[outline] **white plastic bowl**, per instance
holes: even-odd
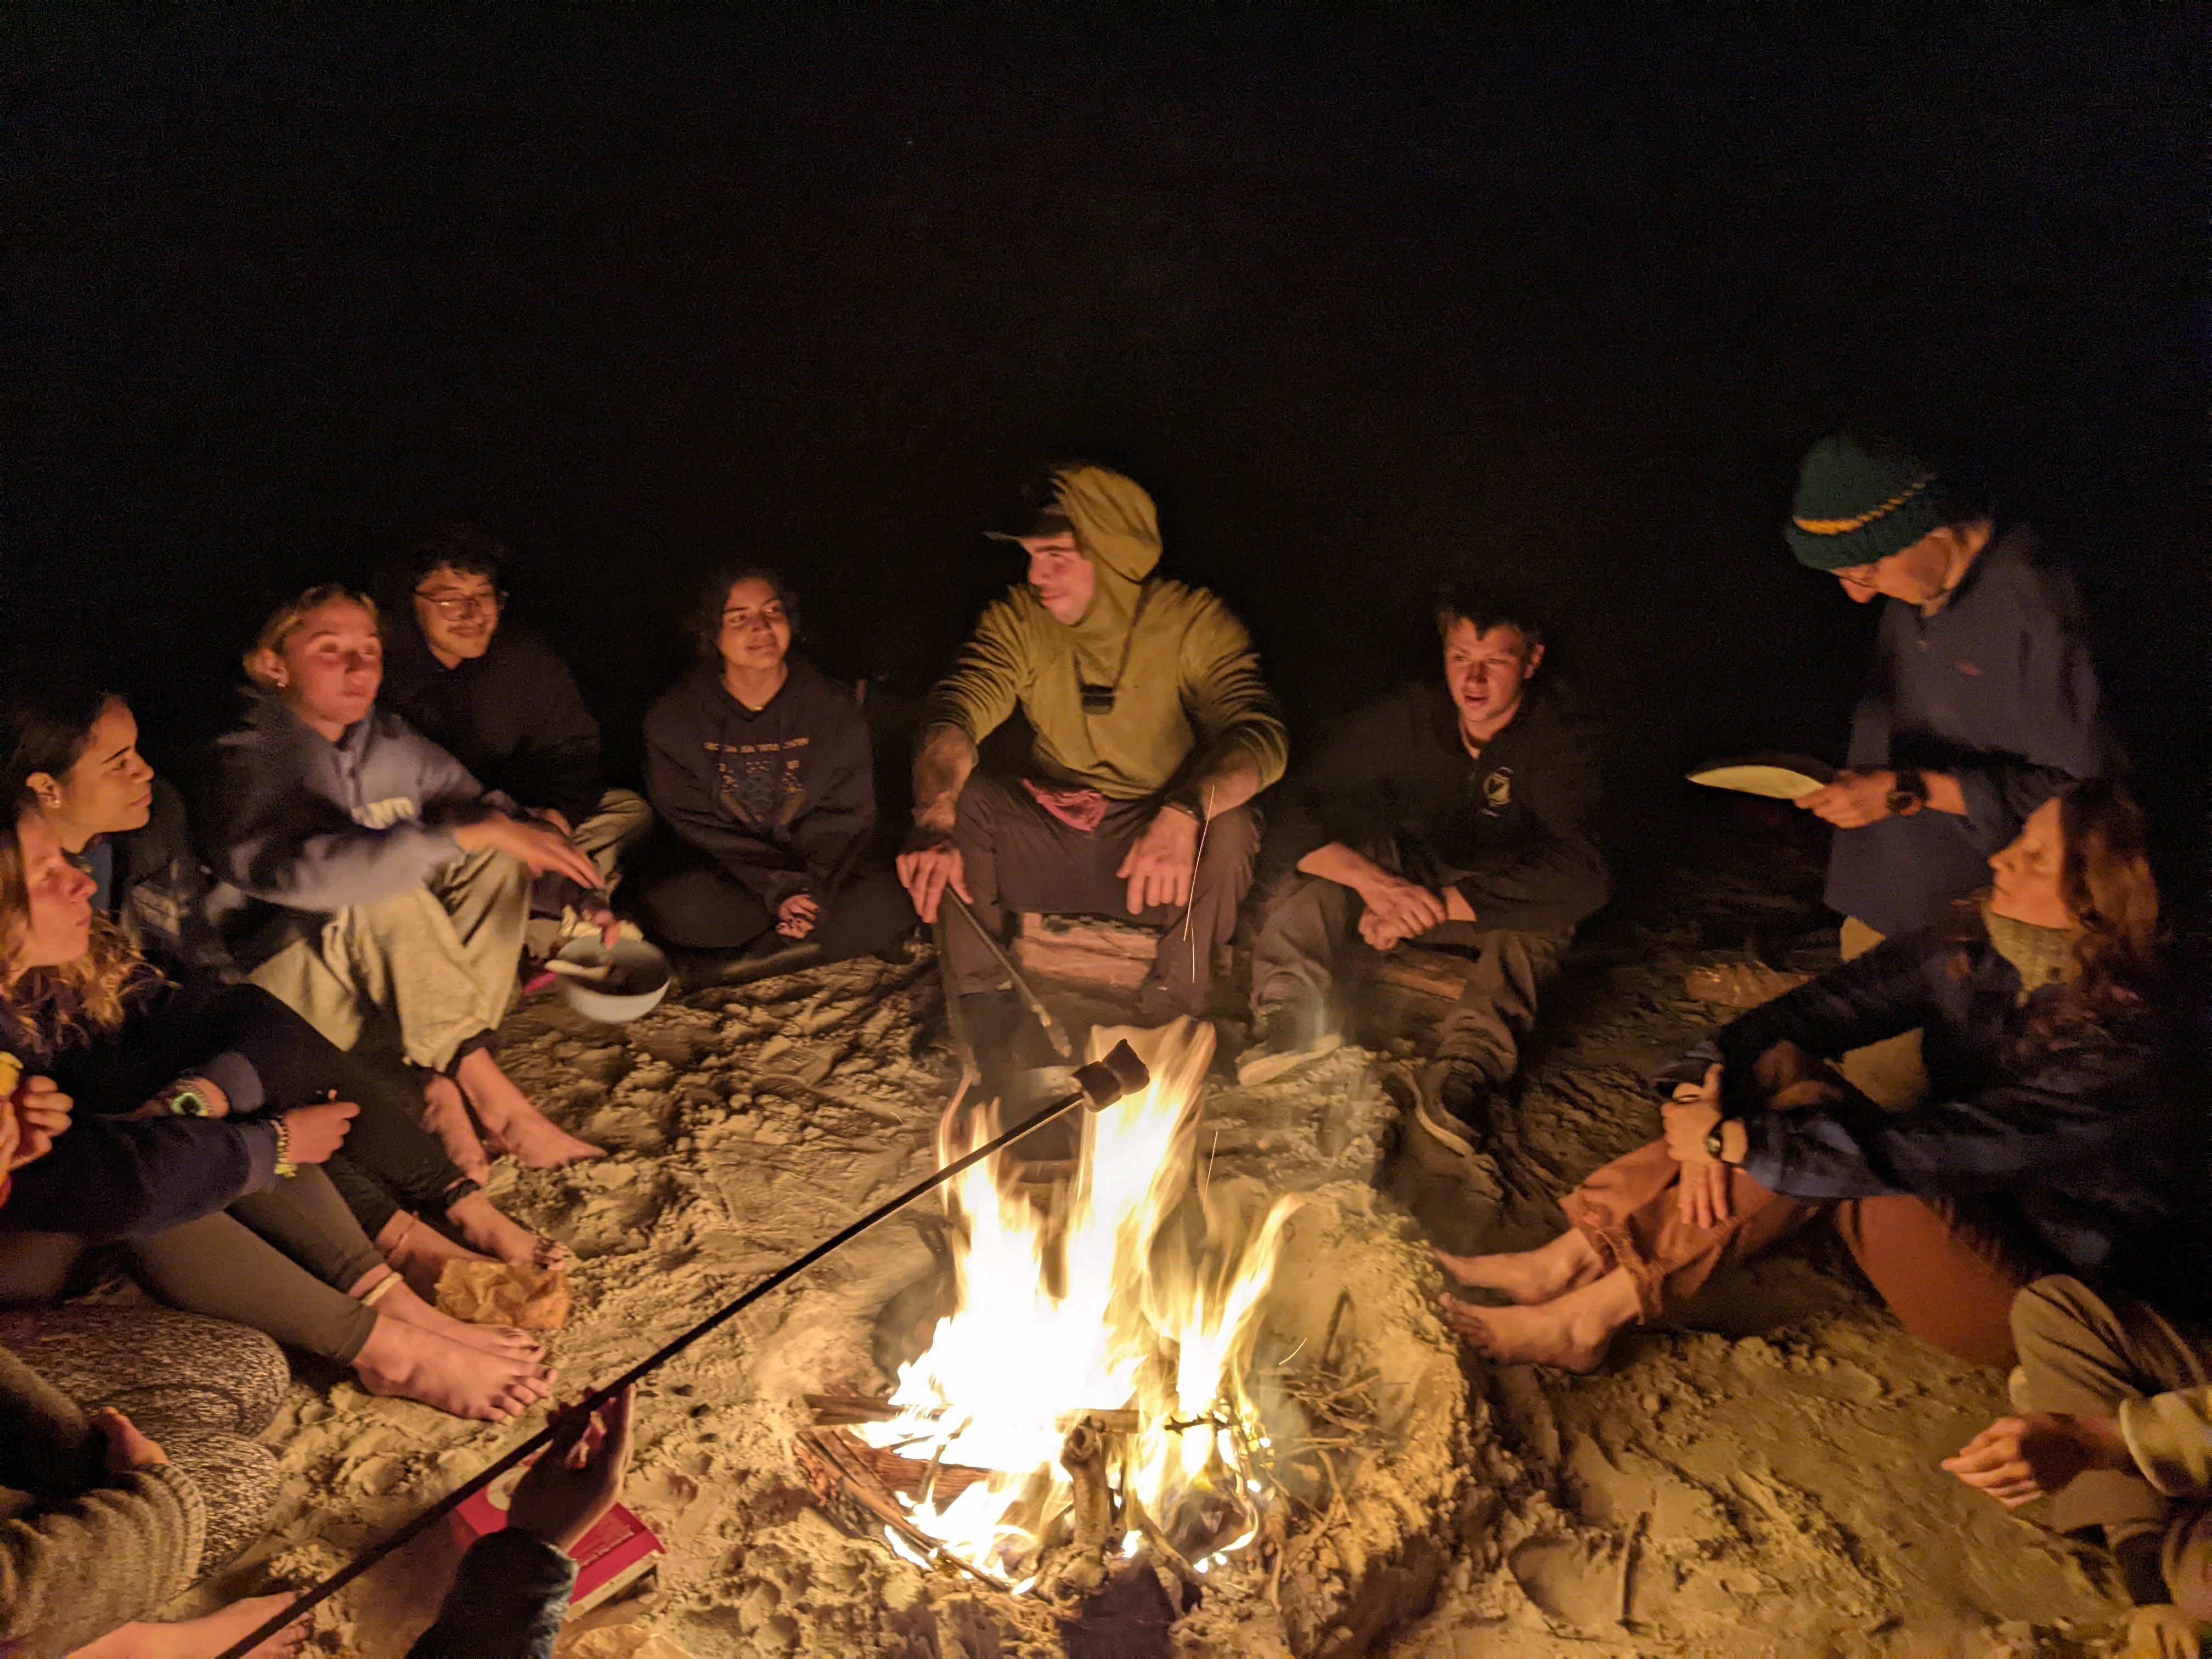
[[[591,967],[611,962],[614,969],[606,980],[583,980],[560,975],[556,981],[559,996],[575,1012],[600,1023],[618,1024],[635,1019],[655,1007],[666,995],[672,981],[672,969],[667,957],[652,944],[628,938],[618,939],[611,951],[599,938],[586,936],[573,939],[558,952],[558,959]]]

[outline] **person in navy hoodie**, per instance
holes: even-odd
[[[634,877],[628,901],[647,936],[678,948],[738,953],[774,934],[814,960],[833,961],[889,948],[914,925],[912,908],[888,866],[870,859],[877,818],[868,730],[853,692],[790,654],[797,622],[795,599],[778,576],[755,568],[730,568],[709,579],[696,619],[702,663],[658,701],[645,720],[645,777],[652,806],[668,832]]]

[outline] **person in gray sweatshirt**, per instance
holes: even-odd
[[[299,1012],[340,1048],[353,1048],[374,1021],[395,1025],[405,1060],[429,1073],[427,1120],[462,1171],[481,1182],[489,1164],[469,1115],[471,1108],[494,1146],[532,1167],[552,1167],[602,1153],[553,1125],[498,1067],[494,1035],[514,992],[533,877],[550,870],[593,890],[600,879],[590,860],[556,830],[498,811],[460,763],[377,704],[382,657],[379,617],[371,599],[339,586],[313,588],[270,617],[244,661],[255,691],[243,723],[220,739],[205,820],[215,866],[224,884],[213,902],[248,978]]]

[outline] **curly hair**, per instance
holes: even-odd
[[[2114,1033],[2140,1017],[2152,1002],[2163,974],[2159,895],[2148,858],[2147,826],[2141,808],[2124,785],[2110,778],[2078,781],[2058,797],[2063,854],[2059,881],[2062,900],[2081,928],[2071,949],[2079,972],[2031,1017],[2019,1040],[2021,1055],[2085,1052],[2108,1045]],[[1944,933],[1963,972],[1965,950],[1987,937],[1983,893],[1956,905]]]
[[[39,1053],[24,1058],[45,1061],[80,1036],[113,1033],[127,1018],[133,997],[161,978],[120,929],[105,918],[94,916],[88,952],[73,962],[56,967],[36,967],[15,972],[11,965],[31,927],[30,902],[21,841],[22,823],[39,811],[34,799],[26,790],[14,795],[8,833],[0,836],[0,1006]]]

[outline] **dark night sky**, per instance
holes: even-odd
[[[220,720],[234,652],[270,597],[370,563],[410,523],[465,513],[518,546],[520,606],[571,650],[618,741],[669,670],[674,597],[708,557],[740,550],[786,567],[813,600],[818,654],[917,690],[1012,565],[974,533],[1013,472],[1053,453],[1117,459],[1157,489],[1176,572],[1219,588],[1247,616],[1299,719],[1320,720],[1392,678],[1424,590],[1447,568],[1511,570],[1555,600],[1568,662],[1655,775],[1703,750],[1787,743],[1834,751],[1869,620],[1788,560],[1776,531],[1804,444],[1842,420],[1897,425],[1974,462],[2078,560],[2137,754],[2173,764],[2200,712],[2203,347],[2201,14],[2142,5],[2031,15],[1780,7],[1630,26],[1599,9],[1494,27],[1425,8],[1374,9],[1358,23],[1267,8],[1128,15],[1093,5],[772,17],[638,8],[507,13],[116,11],[15,8],[0,27],[0,177],[6,184],[8,605],[19,646],[68,628],[106,641],[171,743]]]

